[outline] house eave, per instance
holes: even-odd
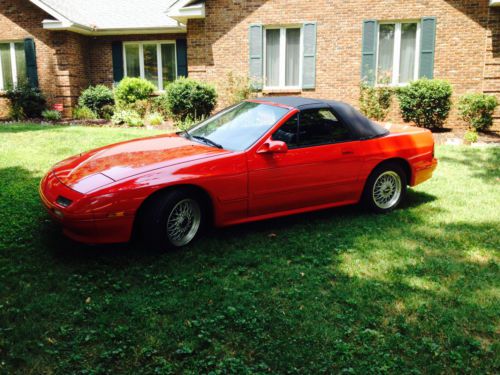
[[[175,6],[171,8],[167,11],[167,16],[178,21],[183,24],[186,24],[189,19],[201,19],[205,18],[206,11],[205,8],[205,3],[200,3],[195,5],[185,6]]]
[[[55,31],[69,31],[84,35],[91,36],[121,35],[132,35],[157,34],[186,33],[186,27],[183,25],[179,25],[175,27],[158,27],[136,28],[109,28],[107,29],[91,28],[73,23],[68,21],[48,20],[44,20],[42,23],[44,29]]]

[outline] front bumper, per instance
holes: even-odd
[[[62,225],[64,234],[68,237],[76,241],[88,244],[100,244],[126,242],[130,240],[132,232],[133,222],[133,216],[116,217],[112,218],[102,217],[97,218],[88,207],[86,208],[85,200],[86,196],[75,191],[62,184],[51,171],[40,181],[39,194],[42,202],[47,211],[54,220]],[[69,207],[63,207],[56,202],[59,195],[74,201]]]

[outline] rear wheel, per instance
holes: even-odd
[[[140,232],[141,238],[145,245],[155,250],[164,250],[186,246],[194,240],[199,233],[202,226],[204,217],[203,213],[202,206],[195,196],[181,190],[172,190],[159,195],[151,199],[146,205],[141,214],[140,221]]]
[[[407,180],[405,171],[398,163],[392,162],[388,162],[377,167],[368,178],[363,195],[363,202],[366,207],[377,213],[382,213],[389,212],[395,209],[401,202],[405,198],[407,189]]]

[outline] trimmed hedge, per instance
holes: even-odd
[[[144,79],[138,78],[134,78],[126,77],[121,81],[115,89],[115,97],[116,103],[120,106],[126,106],[131,104],[135,104],[137,101],[144,100],[148,100],[153,93],[155,92],[156,88],[152,83]]]
[[[86,107],[90,109],[100,117],[105,117],[107,112],[102,109],[106,107],[114,105],[114,97],[113,93],[111,89],[103,85],[97,85],[95,86],[91,86],[84,90],[81,94],[79,98],[78,103],[79,107]]]
[[[401,113],[404,121],[408,122],[412,121],[418,126],[429,128],[438,128],[442,127],[449,114],[451,106],[452,87],[447,81],[441,80],[420,79],[411,83],[397,91]]]
[[[461,97],[459,101],[458,108],[461,118],[468,123],[471,129],[480,130],[487,130],[493,123],[493,114],[499,103],[495,96],[478,93],[472,93],[470,94],[466,94]]]
[[[167,98],[166,103],[168,112],[178,119],[182,121],[188,117],[193,118],[201,118],[209,116],[215,107],[217,100],[217,94],[215,89],[212,85],[185,78],[180,78],[169,85],[166,89]]]
[[[41,114],[46,108],[46,99],[42,92],[37,88],[33,88],[26,82],[20,82],[16,87],[10,88],[6,91],[6,97],[10,100],[11,106],[11,117],[16,120],[21,120],[27,118],[40,118]]]

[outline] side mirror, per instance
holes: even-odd
[[[262,145],[257,152],[257,153],[261,154],[266,153],[285,153],[288,151],[288,147],[286,143],[282,141],[269,140]]]

